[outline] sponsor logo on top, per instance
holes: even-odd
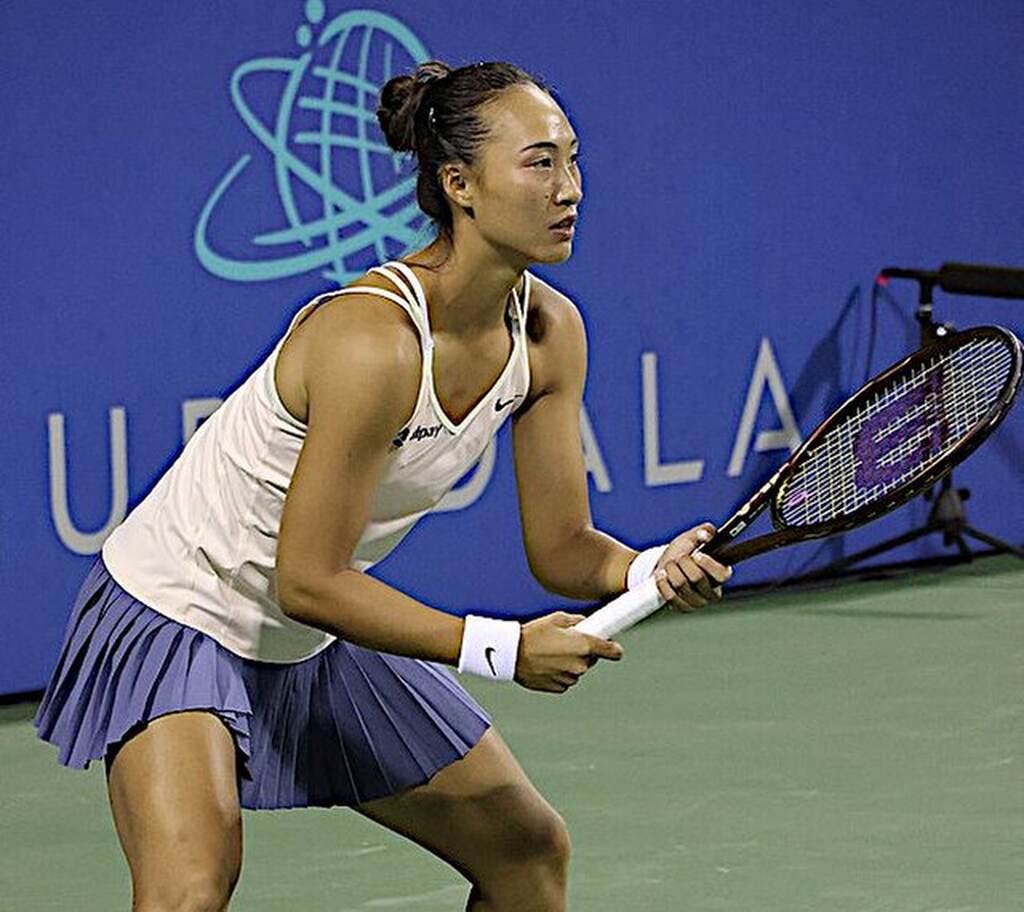
[[[407,443],[411,443],[418,442],[422,440],[436,438],[440,433],[443,427],[441,423],[429,426],[420,425],[411,431],[409,427],[403,428],[401,432],[394,438],[391,444],[391,449],[394,450],[402,447]]]

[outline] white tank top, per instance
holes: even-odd
[[[101,554],[112,576],[126,591],[161,614],[204,632],[241,657],[288,664],[318,653],[336,638],[285,616],[276,599],[275,564],[279,527],[285,496],[305,437],[306,425],[287,412],[277,392],[273,370],[286,335],[320,303],[339,294],[358,292],[384,298],[405,308],[419,331],[422,355],[421,379],[414,413],[391,444],[385,469],[367,524],[352,554],[350,566],[363,572],[388,555],[422,516],[429,512],[480,457],[503,422],[523,401],[530,387],[525,324],[531,279],[526,274],[522,301],[513,290],[507,307],[513,345],[509,360],[495,384],[460,423],[453,423],[440,407],[433,381],[433,343],[426,300],[418,279],[407,265],[394,261],[369,271],[385,275],[400,292],[358,285],[316,297],[300,310],[273,351],[196,431],[172,466],[105,542]]]

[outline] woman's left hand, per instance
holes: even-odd
[[[705,522],[681,534],[671,541],[659,560],[654,572],[658,588],[668,607],[672,609],[686,612],[693,611],[722,598],[722,584],[732,576],[732,569],[699,552],[694,555],[694,550],[714,535],[715,527],[710,523]]]

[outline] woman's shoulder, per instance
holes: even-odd
[[[531,273],[526,326],[527,345],[530,370],[530,390],[524,410],[538,397],[559,389],[576,389],[582,386],[586,371],[587,347],[584,323],[579,310],[571,298]]]
[[[585,336],[583,319],[578,307],[571,298],[531,272],[529,276],[529,293],[526,326],[528,339],[532,345],[554,346],[579,343]]]
[[[366,273],[327,299],[307,320],[309,333],[323,343],[317,347],[329,351],[340,345],[352,353],[361,352],[368,356],[418,360],[420,348],[418,328],[411,314],[393,298],[398,292],[394,284],[386,278],[376,273]],[[377,290],[390,294],[377,294]]]
[[[419,332],[411,316],[400,305],[372,292],[347,291],[330,296],[296,327],[282,346],[276,370],[276,379],[280,395],[291,413],[303,420],[307,416],[310,387],[323,385],[328,378],[336,379],[329,385],[341,388],[348,380],[360,379],[376,389],[382,396],[396,398],[401,402],[416,396],[421,369],[421,346]],[[395,287],[374,273],[362,277],[346,287],[371,287],[393,292]]]

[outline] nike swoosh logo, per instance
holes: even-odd
[[[497,673],[492,658],[492,654],[496,652],[495,647],[486,647],[485,652],[485,657],[490,668],[493,677],[497,677]]]
[[[514,402],[516,397],[514,397],[504,402],[501,401],[500,396],[495,404],[495,411],[499,411],[506,407]]]

